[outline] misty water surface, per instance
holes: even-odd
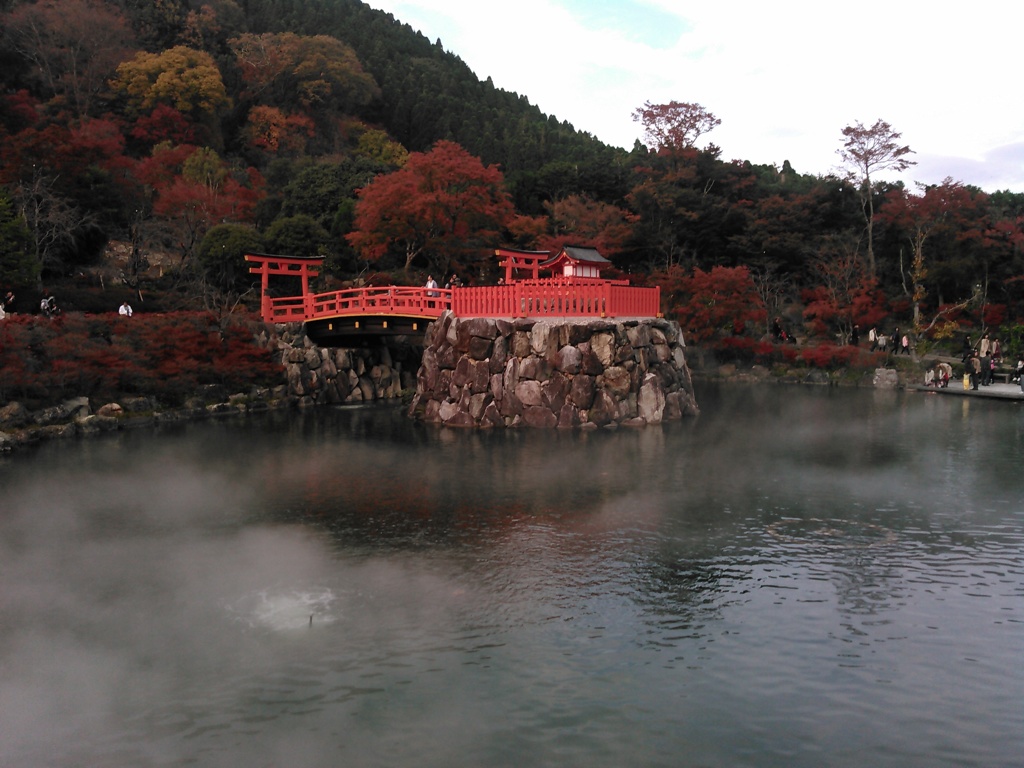
[[[334,410],[198,424],[41,447],[0,460],[0,766],[140,766],[1017,766],[1024,751],[1024,411],[1017,405],[926,395],[775,387],[699,391],[702,417],[662,428],[593,432],[461,432],[423,428],[390,409]]]

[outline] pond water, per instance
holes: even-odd
[[[341,409],[195,424],[43,446],[0,461],[0,765],[21,766],[959,766],[1018,766],[1024,751],[1024,410],[1017,404],[928,395],[768,386],[699,389],[701,417],[657,428],[592,432],[471,432],[440,430],[411,423],[395,409]]]

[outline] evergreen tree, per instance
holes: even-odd
[[[31,241],[31,235],[25,220],[15,212],[14,207],[9,197],[0,189],[0,302],[7,290],[36,287],[40,278],[40,264],[34,256]]]

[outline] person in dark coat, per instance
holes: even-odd
[[[980,356],[979,358],[981,370],[981,386],[989,386],[992,381],[992,360],[987,351],[986,353]]]

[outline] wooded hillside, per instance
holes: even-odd
[[[497,245],[550,250],[571,242],[594,245],[636,282],[661,282],[671,312],[691,331],[715,338],[764,335],[776,314],[820,339],[847,339],[854,325],[902,323],[924,335],[947,335],[964,326],[1018,326],[1024,316],[1024,194],[984,192],[952,180],[924,190],[877,182],[875,159],[862,153],[866,138],[891,141],[890,161],[912,162],[912,151],[889,124],[836,126],[836,148],[845,147],[849,176],[816,177],[783,168],[726,160],[711,140],[717,119],[695,104],[653,105],[637,94],[638,142],[630,152],[609,146],[476,75],[455,55],[392,17],[355,0],[0,0],[0,288],[17,293],[17,311],[32,311],[43,288],[83,275],[119,246],[119,283],[158,297],[162,307],[235,307],[252,285],[241,256],[246,250],[327,257],[328,279],[349,279],[387,271],[389,279],[419,281],[425,271],[458,272],[467,280],[491,280],[490,252]],[[748,311],[742,319],[711,310],[739,297]],[[86,296],[68,293],[90,310]]]

